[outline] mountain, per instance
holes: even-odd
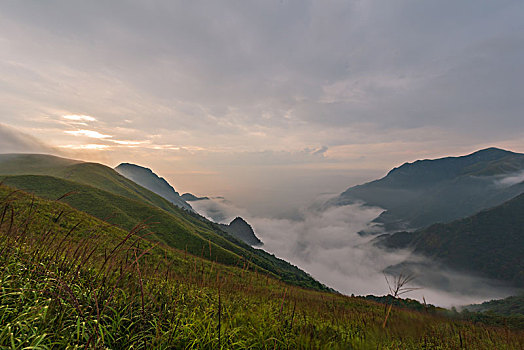
[[[121,175],[111,168],[101,164],[68,159],[50,155],[36,154],[0,154],[0,175],[44,175],[67,180],[80,184],[91,186],[133,200],[146,203],[160,208],[173,214],[177,214],[181,211],[167,200],[150,191]]]
[[[155,174],[151,169],[137,165],[128,163],[122,163],[114,169],[119,173],[127,178],[166,199],[177,206],[188,210],[192,210],[191,206],[187,203],[171,185],[163,178]]]
[[[229,225],[222,224],[220,225],[223,230],[227,232],[233,236],[252,246],[259,246],[263,244],[260,240],[255,234],[253,229],[244,219],[240,217],[236,217]]]
[[[207,197],[198,197],[190,193],[186,193],[181,196],[175,190],[165,179],[158,176],[150,169],[138,165],[127,163],[123,163],[114,168],[118,173],[166,199],[172,203],[184,209],[192,210],[192,207],[185,201],[196,201],[210,199]],[[237,217],[228,225],[219,225],[223,230],[238,239],[246,243],[251,246],[255,246],[262,245],[262,243],[255,234],[252,228],[244,219]]]
[[[97,218],[131,231],[135,226],[145,223],[149,225],[146,231],[150,239],[176,249],[224,264],[235,265],[248,262],[287,282],[315,289],[327,288],[298,268],[260,249],[255,249],[225,232],[216,224],[195,213],[178,207],[165,199],[119,174],[115,170],[101,164],[76,161],[47,155],[10,154],[0,156],[0,182],[11,187],[30,192],[43,198],[55,200],[61,197],[60,201]]]
[[[210,198],[208,197],[198,197],[190,193],[183,193],[185,194],[181,195],[181,198],[187,202],[194,201],[204,200],[208,200]]]
[[[81,348],[116,349],[266,349],[386,349],[391,348],[414,349],[522,349],[522,327],[513,329],[510,321],[483,317],[481,322],[458,321],[445,315],[436,316],[425,307],[419,312],[402,309],[416,304],[410,303],[394,307],[386,330],[382,326],[385,305],[328,291],[312,290],[284,283],[276,276],[245,260],[236,266],[217,263],[214,259],[205,259],[161,243],[154,243],[141,231],[127,231],[96,218],[63,202],[71,196],[56,200],[49,200],[0,184],[0,263],[2,274],[2,292],[0,300],[0,349],[58,349]],[[23,175],[49,178],[68,181],[44,175]]]
[[[401,232],[390,235],[385,235],[379,238],[378,244],[388,248],[411,248],[414,253],[429,257],[435,262],[439,262],[459,271],[472,272],[481,276],[503,281],[517,287],[524,287],[524,193],[498,206],[482,211],[474,215],[445,224],[435,224],[423,229],[412,232]]]
[[[423,227],[440,222],[448,222],[500,204],[524,192],[524,154],[517,153],[495,148],[488,148],[465,156],[444,158],[432,160],[419,160],[393,169],[383,178],[362,185],[351,187],[332,202],[339,206],[357,202],[362,202],[368,205],[381,207],[385,210],[375,221],[383,224],[387,231],[409,230]]]

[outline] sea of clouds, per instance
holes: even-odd
[[[222,198],[213,198],[190,203],[199,213],[216,222],[228,223],[237,216],[241,216],[251,224],[257,235],[264,243],[263,249],[298,266],[323,283],[345,294],[366,295],[384,295],[389,292],[384,275],[384,270],[393,271],[391,267],[407,265],[416,277],[411,286],[421,288],[404,296],[422,301],[423,297],[429,303],[445,307],[457,306],[480,302],[511,295],[514,291],[489,280],[455,272],[425,258],[413,255],[409,250],[385,250],[373,244],[373,240],[382,232],[373,221],[383,210],[380,208],[357,204],[341,206],[324,206],[329,197],[323,196],[300,210],[299,218],[290,219],[258,217]]]

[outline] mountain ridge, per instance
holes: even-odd
[[[420,228],[439,222],[448,222],[500,204],[524,191],[524,182],[504,187],[497,184],[500,179],[524,170],[524,154],[504,150],[492,147],[463,156],[421,160],[404,164],[391,170],[382,178],[349,188],[330,203],[337,205],[343,205],[358,202],[383,208],[384,212],[375,221],[382,224],[387,231],[395,231]]]
[[[168,183],[164,178],[157,175],[152,169],[131,163],[121,163],[114,169],[119,173],[140,185],[157,194],[174,204],[180,207],[188,210],[192,210],[192,208],[180,195],[171,184]]]

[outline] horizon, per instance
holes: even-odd
[[[28,145],[21,143],[17,144],[14,142],[8,143],[0,141],[0,148],[15,150],[11,152],[1,152],[0,154],[31,154],[48,155],[85,162],[92,162],[99,163],[114,169],[119,165],[125,163],[136,165],[150,169],[158,176],[165,179],[179,194],[190,193],[199,197],[222,198],[226,199],[236,208],[245,215],[253,217],[265,217],[279,219],[300,219],[300,212],[320,199],[338,195],[353,186],[364,184],[385,177],[390,171],[403,165],[425,160],[432,160],[451,157],[463,157],[491,148],[517,153],[524,153],[516,150],[494,146],[478,149],[465,153],[440,155],[430,158],[421,158],[402,161],[391,168],[378,170],[374,169],[357,175],[353,172],[349,171],[340,177],[338,181],[322,188],[317,188],[298,196],[296,192],[291,207],[286,202],[284,206],[278,206],[277,199],[273,201],[269,200],[262,205],[254,205],[243,197],[243,193],[225,191],[220,188],[215,192],[206,190],[206,186],[199,190],[199,185],[189,188],[178,186],[178,176],[165,175],[154,167],[146,164],[134,163],[128,160],[115,160],[111,162],[97,161],[97,159],[83,159],[65,154],[58,151],[54,152],[50,151],[44,152],[28,151]],[[27,136],[22,133],[18,133],[23,138]],[[26,150],[15,151],[18,147]],[[261,197],[257,197],[254,201],[258,201]],[[3,132],[0,127],[0,134]],[[29,145],[29,150],[33,146]],[[279,187],[275,191],[280,191]]]

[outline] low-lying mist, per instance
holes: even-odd
[[[329,198],[320,198],[306,208],[300,209],[300,219],[281,219],[258,217],[222,198],[190,202],[194,209],[211,220],[222,223],[228,223],[237,216],[241,216],[248,221],[264,244],[263,249],[298,266],[323,283],[345,294],[366,295],[386,295],[388,291],[383,270],[393,271],[391,267],[409,265],[409,270],[415,272],[416,278],[412,286],[422,288],[404,296],[422,301],[423,296],[428,303],[444,307],[459,306],[509,296],[514,291],[487,280],[458,273],[442,267],[426,258],[413,256],[409,250],[387,251],[374,245],[372,241],[376,234],[358,234],[363,231],[381,233],[379,228],[371,222],[384,210],[378,208],[356,204],[326,207],[322,204]]]
[[[517,172],[514,173],[500,178],[498,178],[494,181],[497,186],[502,187],[509,187],[524,182],[524,169],[523,171]]]

